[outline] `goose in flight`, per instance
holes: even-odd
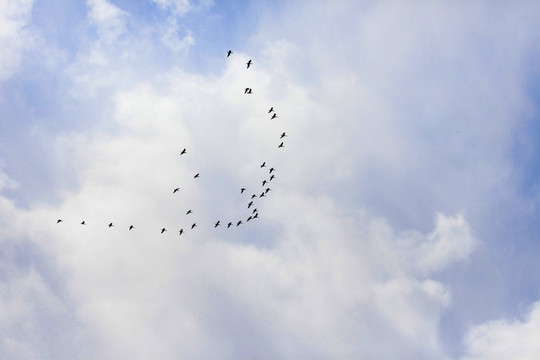
[[[135,227],[133,225],[130,225],[129,230],[131,230]]]
[[[63,220],[59,219],[57,220],[57,224],[61,222],[63,222]]]
[[[262,168],[266,166],[266,164],[267,163],[263,162],[260,167]]]
[[[258,210],[259,209],[255,208],[252,213],[253,214],[257,212]]]
[[[245,88],[244,94],[247,94],[250,89],[248,86],[247,88]]]
[[[252,216],[250,216],[247,218],[247,222],[249,222],[252,218]]]
[[[247,94],[252,94],[252,90],[253,89],[249,88]]]
[[[250,65],[251,67],[252,62],[251,58],[247,63],[247,69],[249,69]]]
[[[271,107],[268,112],[269,114],[275,110],[273,109],[275,108]]]
[[[114,226],[112,222],[108,225],[109,228]]]
[[[287,136],[285,132],[283,132],[280,137],[281,140],[282,138]]]
[[[254,213],[256,214],[253,216],[253,219],[258,218],[258,213]]]
[[[243,223],[242,222],[241,220],[239,221],[238,222],[236,226],[238,226]]]
[[[251,199],[256,198],[257,195],[256,194],[252,194]]]
[[[182,155],[186,153],[187,151],[185,147],[181,152],[180,155]]]
[[[284,147],[284,143],[282,141],[281,144],[277,147],[280,148]]]
[[[274,171],[276,170],[272,167],[272,168],[269,169],[269,174],[270,174]]]
[[[194,177],[194,178],[198,178],[200,175],[198,172]]]
[[[227,57],[229,57],[233,52],[234,51],[228,50],[227,53]]]
[[[227,228],[231,228],[229,227],[232,226],[232,222],[230,222],[227,224]]]
[[[195,229],[193,228],[197,226],[197,225],[198,224],[194,223],[191,225],[191,229]]]
[[[220,226],[220,221],[218,220],[215,224],[216,225],[213,227],[217,228],[215,227]]]
[[[265,191],[265,193],[269,193],[267,192],[271,191],[271,188],[266,188]]]
[[[241,195],[246,189],[245,188],[241,188]]]
[[[262,192],[260,196],[259,197],[261,198],[265,196],[266,196],[265,193],[266,192]]]
[[[275,175],[271,175],[270,179],[268,180],[270,181],[274,179],[275,177]]]
[[[180,188],[176,188],[173,190],[173,194],[180,190]]]
[[[274,113],[271,118],[271,120],[278,117],[276,113]]]
[[[267,182],[267,180],[263,180],[262,182],[262,186],[264,186]]]
[[[83,220],[81,223],[81,225],[85,225],[85,221]]]
[[[182,235],[184,231],[182,228],[179,232],[179,235]]]
[[[164,228],[161,229],[161,234],[162,234],[166,231],[168,231]]]
[[[251,201],[248,205],[248,209],[253,205],[253,201]]]
[[[188,215],[192,213],[193,213],[191,209],[189,209],[186,213],[186,215]]]

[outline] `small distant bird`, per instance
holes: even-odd
[[[271,118],[271,120],[278,117],[276,113],[274,113]]]
[[[192,213],[192,211],[190,208],[186,213],[187,216],[189,214]]]
[[[275,110],[273,109],[275,108],[271,107],[268,112],[269,114]]]
[[[271,188],[266,188],[265,191],[265,193],[269,193],[267,192],[271,191]]]
[[[192,229],[197,226],[196,223],[194,223],[191,225],[191,229]]]
[[[173,190],[173,194],[177,192],[177,190],[178,192],[180,188],[176,188]]]
[[[280,148],[284,147],[284,143],[282,141],[281,144],[277,147]]]
[[[252,94],[252,90],[253,89],[249,88],[247,94]]]
[[[187,151],[185,147],[181,152],[180,155],[182,155],[186,153]]]
[[[266,192],[261,192],[263,193],[259,196],[260,198],[266,196],[265,193]]]
[[[258,218],[258,213],[254,213],[256,214],[253,216],[253,219]]]
[[[266,166],[266,164],[267,163],[263,162],[260,167],[262,168]]]
[[[112,222],[108,225],[109,228],[114,226]]]
[[[215,225],[214,227],[216,228],[216,227],[220,225],[220,221],[218,220]]]
[[[179,235],[182,235],[184,231],[182,228],[179,232]]]
[[[247,222],[251,220],[252,218],[252,216],[250,216],[247,218]]]
[[[243,223],[242,222],[241,220],[239,221],[238,222],[236,226],[238,226]]]
[[[85,225],[85,221],[83,220],[81,223],[81,225]]]
[[[248,205],[248,209],[253,205],[253,201],[251,201]]]
[[[274,171],[276,170],[272,167],[272,168],[269,169],[269,174],[270,174]]]
[[[59,219],[57,220],[57,224],[61,222],[63,222],[63,220]]]
[[[227,228],[231,228],[229,227],[232,226],[232,222],[230,222],[227,224]]]
[[[257,195],[256,194],[252,194],[251,199],[256,198]]]
[[[198,172],[194,177],[194,178],[198,178],[200,175]]]
[[[267,182],[267,180],[263,180],[262,182],[262,186],[264,186]]]
[[[252,213],[253,214],[257,212],[259,210],[255,208]]]
[[[135,227],[133,225],[130,225],[129,230],[131,230]]]
[[[275,175],[271,175],[270,179],[268,180],[270,181],[274,179],[275,177]]]
[[[164,228],[161,229],[161,234],[162,234],[166,231],[168,231]]]
[[[241,188],[241,195],[246,189],[245,188]]]
[[[245,88],[244,94],[247,94],[250,89],[251,88]]]
[[[228,50],[227,55],[228,58],[233,52],[234,51]]]
[[[285,132],[283,132],[280,137],[281,140],[282,138],[287,136]]]
[[[249,70],[250,65],[251,67],[252,62],[251,58],[247,63],[247,67]]]

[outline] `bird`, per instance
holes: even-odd
[[[191,225],[191,229],[192,229],[197,226],[196,223],[194,223]]]
[[[246,189],[245,188],[241,188],[241,195]]]
[[[177,190],[178,192],[180,188],[176,188],[173,190],[173,194],[177,192]]]
[[[185,147],[181,152],[180,155],[182,155],[186,153],[187,151]]]
[[[264,186],[267,182],[267,180],[263,180],[262,182],[262,186]]]
[[[130,225],[129,230],[131,230],[135,227],[133,225]]]
[[[262,192],[260,196],[258,197],[262,197],[266,196],[265,193],[266,192]]]
[[[250,216],[247,218],[247,222],[251,220],[252,218],[252,216]]]
[[[256,194],[252,194],[251,199],[256,198],[257,195]]]
[[[271,188],[266,188],[265,191],[265,193],[269,193],[267,192],[271,191]]]
[[[252,89],[250,88],[248,88],[247,94],[252,94]]]
[[[179,232],[179,235],[182,235],[184,231],[182,228]]]
[[[273,112],[275,110],[273,109],[275,108],[271,107],[268,112],[269,113]]]
[[[232,222],[230,222],[227,224],[227,228],[231,228],[230,227],[232,224]]]
[[[251,66],[252,62],[251,58],[247,63],[247,68],[249,68]]]
[[[268,180],[270,181],[274,179],[275,177],[275,175],[271,175],[270,179]]]
[[[227,57],[229,57],[233,52],[234,51],[228,50],[227,53]]]
[[[200,175],[198,172],[194,177],[194,178],[198,178]]]
[[[274,168],[270,168],[269,170],[269,174],[270,174],[274,171],[276,170]]]
[[[280,148],[284,147],[284,143],[282,141],[281,144],[277,147]]]
[[[81,223],[81,225],[85,225],[85,221],[83,220]]]
[[[285,132],[283,132],[280,137],[281,140],[282,138],[287,136]]]
[[[63,220],[59,219],[57,220],[57,224],[61,222],[63,222]]]
[[[271,120],[278,117],[276,113],[274,113],[271,118]]]
[[[253,216],[253,219],[258,218],[258,213],[254,213],[256,214]]]
[[[164,228],[161,229],[161,234],[162,234],[166,231],[168,231]]]
[[[191,213],[193,213],[191,209],[190,209],[186,212],[186,216],[187,215]]]
[[[255,208],[252,213],[253,214],[257,212],[258,210],[259,209]]]
[[[251,201],[248,205],[248,209],[253,205],[253,201]]]
[[[238,222],[236,226],[238,226],[243,223],[242,222],[241,220],[239,221]]]
[[[266,166],[266,163],[264,162],[259,166],[262,168]]]
[[[112,222],[108,225],[109,228],[114,226]]]
[[[220,221],[218,220],[215,225],[214,227],[216,228],[216,227],[220,225]]]
[[[249,87],[247,88],[245,88],[244,94],[247,94],[250,89]]]

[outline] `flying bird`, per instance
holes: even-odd
[[[228,50],[227,55],[228,58],[233,52],[234,51]]]
[[[252,213],[253,214],[257,212],[259,210],[255,208]]]
[[[242,222],[241,220],[239,221],[238,222],[236,226],[238,226],[243,223]]]
[[[129,230],[131,230],[135,227],[133,225],[130,225]]]
[[[252,90],[250,87],[247,92],[247,94],[252,94]]]
[[[275,108],[271,107],[268,112],[269,113],[273,112],[275,110],[273,109]]]
[[[81,223],[81,225],[85,225],[85,221],[83,220]]]
[[[282,138],[287,136],[285,132],[283,132],[280,137],[281,140]]]
[[[194,177],[194,178],[198,178],[200,175],[198,172]]]
[[[258,213],[254,213],[256,214],[253,216],[253,219],[258,218]]]
[[[256,198],[257,195],[256,194],[252,194],[251,199]]]
[[[251,220],[252,218],[252,216],[250,216],[247,218],[247,222]]]
[[[192,211],[190,208],[186,213],[187,216],[189,214],[192,213]]]
[[[275,175],[271,175],[270,179],[268,180],[270,181],[274,179],[275,177]]]
[[[63,222],[63,220],[59,219],[57,220],[57,224],[61,222]]]
[[[196,223],[194,223],[191,225],[191,229],[192,229],[197,226]]]
[[[176,188],[173,190],[173,194],[177,192],[177,190],[178,192],[180,188]]]
[[[182,228],[179,232],[179,235],[182,235],[184,231],[183,230]]]
[[[262,186],[264,186],[267,182],[267,180],[263,180],[262,182]]]
[[[244,94],[247,94],[250,89],[249,87],[247,88],[245,88]]]
[[[162,234],[166,231],[168,231],[164,228],[161,229],[161,234]]]
[[[266,166],[266,164],[264,161],[260,167],[262,168]]]
[[[278,117],[276,113],[274,113],[271,118],[271,120]]]
[[[253,205],[253,201],[251,201],[248,205],[248,209]]]
[[[266,196],[265,193],[266,192],[262,192],[260,196],[259,195],[260,198]]]
[[[276,170],[274,168],[270,168],[269,170],[269,174],[270,174],[274,171]]]
[[[220,225],[220,221],[217,221],[214,227],[216,228],[216,227]]]
[[[229,227],[232,226],[232,222],[230,222],[227,224],[227,228],[231,228]]]
[[[241,188],[241,195],[246,189],[245,188]]]
[[[251,58],[247,63],[247,67],[249,70],[250,65],[251,67],[252,62]]]
[[[282,141],[281,144],[277,147],[280,148],[284,147],[284,143]]]
[[[182,155],[186,153],[187,152],[185,147],[181,152],[180,155]]]
[[[265,191],[265,193],[269,193],[267,192],[271,191],[271,188],[266,188]]]
[[[109,228],[114,226],[112,222],[108,225]]]

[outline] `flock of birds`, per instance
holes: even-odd
[[[259,194],[252,194],[247,205],[249,216],[244,220],[248,222],[259,218],[259,213],[254,202],[257,198],[263,198],[272,190],[269,186],[270,182],[275,179],[275,168],[266,166],[266,162],[263,162],[260,166],[260,168],[268,168],[269,179],[262,179],[262,192]],[[230,221],[222,225],[230,228],[236,223],[235,228],[243,224],[243,218],[235,221]],[[270,120],[272,120],[278,117],[273,106],[268,111],[269,116],[271,113]],[[244,94],[253,94],[252,89],[248,87],[244,89]],[[221,220],[217,220],[213,227],[216,228],[221,225]],[[189,229],[192,230],[197,227],[197,223],[193,222]],[[185,148],[180,152],[180,156],[187,154],[187,149]],[[175,187],[172,192],[174,194],[180,191],[180,187]],[[251,59],[246,64],[248,70],[253,63]],[[233,54],[233,50],[227,50],[227,58]],[[132,223],[128,228],[128,232],[136,228],[135,227]],[[280,140],[287,136],[286,132],[283,132],[280,136]],[[285,142],[281,141],[277,148],[283,148]],[[240,190],[240,194],[244,194],[247,189],[243,187]],[[182,227],[179,231],[179,236],[186,232]],[[107,225],[110,229],[115,226],[113,222],[111,222]],[[167,231],[167,229],[163,227],[160,231],[161,235]],[[187,216],[194,212],[190,208],[186,213]],[[194,174],[194,179],[200,178],[200,173]],[[63,219],[58,219],[57,224],[63,223]],[[80,224],[82,225],[86,225],[84,219]]]

